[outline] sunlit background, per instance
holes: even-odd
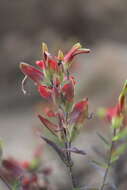
[[[99,0],[67,0],[63,1],[57,0],[4,0],[0,2],[0,136],[4,143],[4,157],[11,156],[21,160],[30,159],[33,151],[41,141],[35,134],[35,127],[40,126],[40,122],[35,115],[40,111],[44,101],[38,94],[32,82],[27,85],[28,95],[24,96],[21,90],[21,83],[23,76],[19,69],[19,63],[23,61],[34,65],[35,61],[41,59],[41,44],[43,41],[47,43],[51,52],[55,54],[59,48],[66,52],[74,43],[79,42],[85,47],[91,49],[91,53],[86,55],[82,55],[77,59],[73,71],[75,76],[78,81],[77,85],[76,98],[88,97],[90,105],[89,110],[90,113],[95,113],[98,107],[109,106],[114,106],[124,81],[127,77],[127,0],[109,0],[105,1]],[[84,128],[82,133],[76,142],[77,146],[82,148],[88,152],[90,157],[99,157],[95,151],[98,146],[99,152],[103,152],[103,146],[96,136],[96,130],[110,137],[109,130],[109,126],[102,121],[98,121],[94,114],[93,120],[88,120]],[[67,175],[63,170],[63,166],[55,154],[45,147],[45,153],[44,157],[45,163],[53,166],[53,176],[51,180],[54,185],[56,185],[58,190],[69,189],[69,180]],[[98,185],[101,179],[101,175],[91,166],[87,167],[88,163],[89,157],[84,160],[84,157],[75,155],[74,159],[77,165],[75,173],[83,187],[83,184]],[[117,180],[120,190],[127,190],[124,184],[126,180],[127,172],[121,170],[119,175],[110,174],[114,180]],[[50,158],[45,156],[50,153]],[[120,174],[124,178],[119,178]],[[117,166],[115,171],[119,170]],[[121,166],[123,168],[123,161]]]

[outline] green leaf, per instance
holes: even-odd
[[[125,127],[125,129],[121,131],[118,133],[117,134],[117,135],[113,137],[112,141],[116,141],[121,139],[127,137],[127,129]]]
[[[119,156],[117,155],[115,155],[111,157],[111,159],[110,163],[112,163],[118,160],[119,158]]]
[[[109,147],[110,147],[110,144],[106,138],[99,133],[98,132],[96,133],[98,136],[105,144],[106,145]]]
[[[105,169],[109,166],[105,163],[101,163],[97,161],[93,160],[92,159],[92,163],[102,168],[106,168]]]
[[[111,159],[111,163],[119,159],[120,155],[122,155],[125,151],[127,148],[127,144],[126,143],[121,145],[117,148],[116,149],[112,154]]]

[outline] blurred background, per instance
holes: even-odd
[[[77,98],[88,97],[90,102],[90,112],[95,112],[98,107],[109,106],[114,106],[124,81],[127,77],[127,19],[127,0],[109,0],[105,1],[99,0],[68,0],[63,1],[55,0],[21,0],[1,0],[0,3],[0,136],[4,143],[4,156],[12,156],[18,159],[30,159],[33,151],[37,144],[42,143],[35,134],[33,129],[41,123],[37,120],[36,114],[44,102],[37,93],[32,83],[29,83],[28,87],[29,95],[24,96],[21,90],[21,81],[24,77],[19,68],[19,63],[23,61],[34,65],[34,62],[41,59],[41,42],[46,42],[54,55],[60,47],[65,53],[74,43],[79,42],[85,47],[91,49],[91,53],[87,55],[81,55],[76,61],[76,65],[73,70],[74,74],[78,80],[77,91]],[[75,143],[80,147],[86,150],[90,156],[96,156],[93,150],[97,147],[103,151],[103,147],[96,136],[96,131],[101,131],[109,136],[109,129],[107,125],[95,118],[93,120],[87,121],[84,132]],[[77,166],[76,173],[82,185],[89,182],[92,185],[100,183],[100,175],[91,167],[87,168],[84,158],[80,156],[76,156],[75,160]],[[56,155],[51,155],[50,160],[44,155],[47,164],[50,163],[54,169],[52,183],[57,186],[59,190],[66,189],[69,187],[69,179],[62,167],[60,161],[56,159]],[[119,167],[117,167],[119,175],[116,176],[111,174],[118,183],[120,190],[125,190],[124,179],[127,174],[127,170],[123,170],[119,173]],[[93,178],[89,177],[92,171]],[[85,142],[80,146],[80,141]],[[122,179],[118,176],[124,176]],[[63,175],[65,180],[61,176]]]

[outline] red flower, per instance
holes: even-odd
[[[40,83],[42,82],[44,77],[43,73],[34,67],[30,65],[25,63],[21,63],[20,66],[21,71],[25,74],[23,75],[26,75],[31,79],[38,84],[42,84]]]

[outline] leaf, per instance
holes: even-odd
[[[43,136],[41,136],[42,139],[55,150],[61,159],[64,163],[67,161],[66,156],[62,149],[60,148],[62,147],[60,147],[55,143],[47,138]]]
[[[119,156],[117,155],[113,155],[111,158],[110,164],[111,163],[112,163],[118,160],[119,158]]]
[[[70,147],[72,148],[64,149],[62,150],[67,151],[74,153],[84,155],[86,155],[85,151],[77,148],[75,147]]]
[[[111,162],[112,162],[116,161],[119,157],[119,156],[123,154],[127,148],[127,144],[126,143],[121,145],[117,148],[116,149],[112,154],[111,158]]]
[[[109,147],[110,147],[110,144],[106,138],[99,133],[98,132],[96,133],[98,136],[105,144],[106,145]]]
[[[125,129],[121,131],[118,133],[117,134],[117,135],[113,137],[112,141],[116,141],[121,139],[127,137],[127,129],[125,127]]]

